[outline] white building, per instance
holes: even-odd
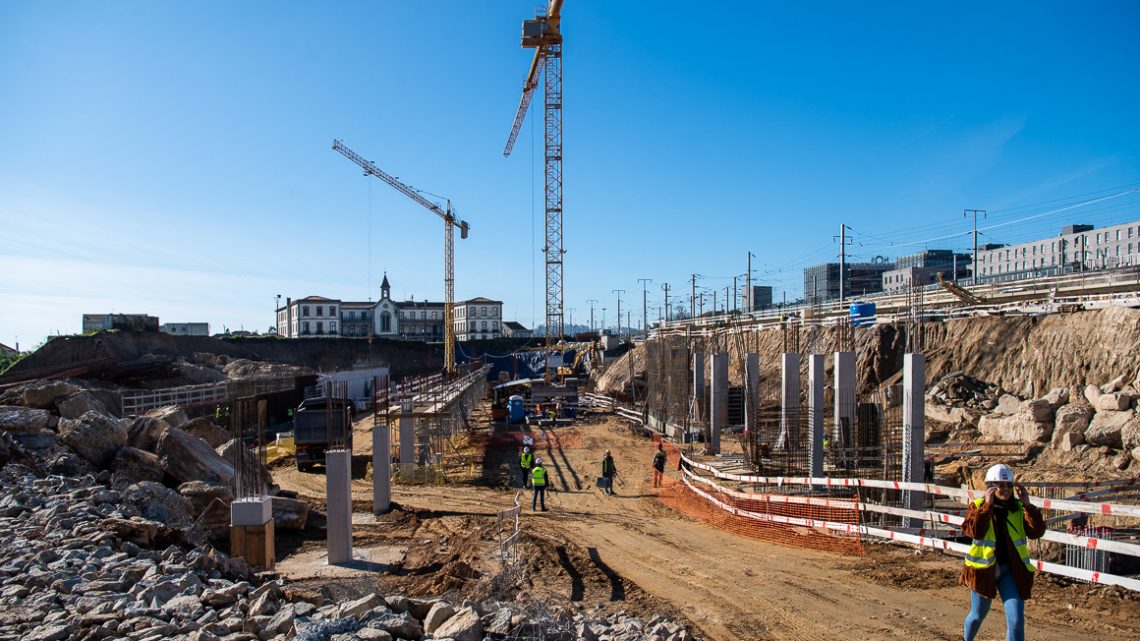
[[[464,341],[497,338],[502,336],[502,302],[479,297],[463,301],[457,302],[455,307],[454,330],[457,341]]]
[[[1140,264],[1140,220],[1099,229],[1095,229],[1092,225],[1071,225],[1063,228],[1058,236],[1030,242],[978,251],[978,281],[998,281],[1129,266]]]
[[[285,306],[277,310],[277,334],[284,337],[346,336],[351,337],[379,336],[397,339],[439,342],[443,340],[444,328],[444,303],[439,301],[393,301],[389,281],[385,273],[381,284],[380,299],[375,302],[344,301],[317,296],[311,296],[295,300],[287,298]],[[477,298],[456,303],[456,340],[471,340],[477,338],[494,338],[502,335],[501,319],[502,303],[484,298]],[[460,317],[471,320],[467,323],[459,324]]]

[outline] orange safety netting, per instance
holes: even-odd
[[[667,457],[666,470],[660,486],[651,489],[663,503],[680,512],[719,528],[743,536],[788,545],[851,554],[863,554],[863,545],[858,531],[859,513],[854,499],[829,497],[819,493],[812,494],[811,502],[788,502],[782,497],[751,493],[745,489],[734,492],[721,481],[711,477],[685,478],[679,449],[667,441],[664,446]],[[806,497],[794,497],[790,500],[805,500]]]

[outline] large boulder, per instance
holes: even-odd
[[[457,612],[434,631],[433,636],[438,639],[449,638],[459,641],[481,641],[484,637],[479,615],[473,608],[467,607]]]
[[[176,405],[170,405],[147,411],[143,416],[159,419],[170,427],[180,427],[187,423],[189,419],[182,408]]]
[[[62,399],[57,401],[57,408],[61,417],[74,419],[82,416],[88,412],[94,411],[100,414],[110,414],[107,407],[93,394],[85,390],[81,390]]]
[[[1085,387],[1083,394],[1086,400],[1089,404],[1095,406],[1097,400],[1102,394],[1102,393],[1099,387],[1095,385],[1090,384]]]
[[[1100,392],[1103,394],[1110,394],[1118,391],[1122,389],[1126,383],[1127,375],[1122,374],[1111,381],[1100,387]]]
[[[1083,433],[1074,431],[1067,431],[1069,432],[1055,433],[1051,444],[1051,446],[1064,452],[1068,452],[1073,450],[1084,443],[1084,438]]]
[[[200,481],[190,481],[179,486],[178,493],[189,502],[192,516],[209,538],[214,539],[226,538],[229,532],[230,518],[230,505],[234,499],[230,486],[207,483]]]
[[[56,405],[57,401],[77,392],[80,388],[66,381],[54,380],[43,380],[30,383],[22,387],[22,401],[25,406],[42,409],[53,409]]]
[[[70,447],[86,460],[99,467],[105,467],[110,463],[118,449],[127,444],[127,432],[121,420],[94,412],[89,412],[76,419],[61,419],[58,426],[61,441]]]
[[[234,476],[234,466],[222,457],[204,441],[177,428],[171,427],[164,432],[158,444],[157,453],[166,473],[179,482],[185,482],[198,480],[218,484],[229,484]]]
[[[1061,445],[1063,440],[1069,445],[1069,449],[1084,442],[1084,433],[1087,429],[1093,417],[1092,407],[1082,404],[1073,404],[1061,407],[1056,411],[1055,420],[1055,426],[1052,438],[1052,447],[1064,449]],[[1075,434],[1077,437],[1069,437],[1068,434]]]
[[[450,619],[455,613],[455,608],[445,601],[439,601],[433,605],[423,620],[423,628],[425,633],[432,634],[444,623]]]
[[[979,419],[979,414],[977,411],[963,407],[952,407],[928,402],[925,405],[925,415],[928,420],[941,423],[945,423],[953,425],[971,425],[976,427]]]
[[[1135,417],[1136,413],[1132,410],[1120,411],[1111,411],[1103,410],[1096,413],[1089,427],[1085,433],[1085,442],[1095,446],[1106,446],[1118,449],[1122,447],[1122,427]]]
[[[123,498],[135,506],[145,518],[161,522],[175,528],[187,528],[193,523],[192,507],[189,501],[177,492],[158,482],[144,481],[132,484],[123,490]]]
[[[156,418],[147,416],[140,416],[133,419],[127,424],[128,445],[145,451],[154,452],[162,435],[169,427],[166,422]]]
[[[1121,411],[1129,409],[1133,401],[1132,395],[1122,392],[1111,392],[1100,395],[1093,406],[1099,411],[1103,410],[1108,411]]]
[[[1123,450],[1131,450],[1140,447],[1140,415],[1139,413],[1122,426],[1121,431],[1121,439]]]
[[[1055,410],[1068,403],[1070,397],[1068,388],[1061,387],[1063,388],[1052,388],[1044,398],[1051,406]]]
[[[1035,421],[1041,423],[1048,422],[1052,422],[1054,418],[1054,410],[1052,404],[1046,399],[1035,399],[1022,402],[1019,409],[1020,413],[1032,416]]]
[[[180,429],[207,442],[211,448],[217,448],[231,439],[229,431],[213,423],[212,420],[206,417],[200,417],[189,421],[182,425]]]
[[[1003,394],[998,400],[996,408],[995,407],[992,413],[1004,415],[1013,415],[1019,412],[1021,407],[1022,401],[1017,397],[1011,394]]]
[[[311,508],[310,504],[303,500],[277,496],[272,496],[272,510],[276,528],[286,530],[303,530],[306,525],[308,515]]]
[[[1050,439],[1054,427],[1052,422],[1040,422],[1034,419],[1033,415],[1025,413],[1018,413],[1010,416],[1003,416],[994,414],[981,417],[979,424],[979,430],[984,438],[991,441],[1025,443],[1045,442]]]
[[[164,470],[157,456],[149,452],[126,445],[118,449],[110,465],[110,470],[116,474],[121,475],[123,479],[130,483],[134,483],[142,481],[161,481],[164,475]]]
[[[46,410],[19,406],[0,406],[0,431],[4,431],[16,433],[32,433],[39,432],[54,426],[54,420],[51,413]]]

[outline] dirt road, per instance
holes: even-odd
[[[955,584],[961,561],[931,553],[919,556],[904,548],[869,545],[866,556],[852,557],[774,544],[741,537],[675,513],[646,492],[653,444],[624,431],[616,420],[582,427],[579,438],[563,438],[564,447],[540,447],[538,453],[549,467],[553,490],[548,498],[549,512],[530,512],[528,494],[523,519],[524,530],[537,536],[558,535],[586,549],[594,566],[623,578],[678,609],[709,638],[725,641],[740,639],[958,639],[968,603],[968,592]],[[1054,580],[1040,580],[1027,609],[1029,638],[1049,640],[1137,638],[1140,634],[1140,602],[1134,595],[1106,596],[1108,589],[1058,585]],[[408,488],[397,486],[392,497],[400,504],[441,514],[489,514],[510,504],[516,489],[468,485]],[[626,485],[617,487],[617,496],[607,497],[592,486],[605,448],[611,449]],[[284,486],[318,499],[323,495],[323,477],[282,470],[274,476]],[[512,450],[489,451],[484,476],[503,479],[516,456]],[[978,639],[1004,639],[1004,617],[996,604]],[[566,593],[582,599],[582,590],[573,585],[582,572],[563,563],[564,571],[538,580],[569,583]],[[353,497],[365,501],[372,495],[369,484],[356,480]]]

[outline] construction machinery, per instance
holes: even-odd
[[[546,14],[523,21],[521,47],[536,49],[524,85],[519,105],[503,155],[509,156],[519,133],[541,74],[544,80],[545,146],[545,265],[546,303],[545,309],[547,360],[545,378],[549,382],[554,374],[552,346],[558,343],[564,333],[563,258],[565,251],[563,240],[562,179],[562,37],[560,30],[560,19],[563,0],[549,0]]]
[[[444,224],[444,291],[445,295],[444,314],[444,362],[446,371],[450,374],[455,372],[454,285],[454,251],[453,234],[454,228],[459,228],[461,239],[467,239],[469,231],[469,224],[458,217],[453,207],[450,199],[446,199],[446,209],[424,198],[421,193],[388,174],[344,145],[340,140],[334,140],[332,148],[360,166],[364,172],[378,178],[441,218]]]

